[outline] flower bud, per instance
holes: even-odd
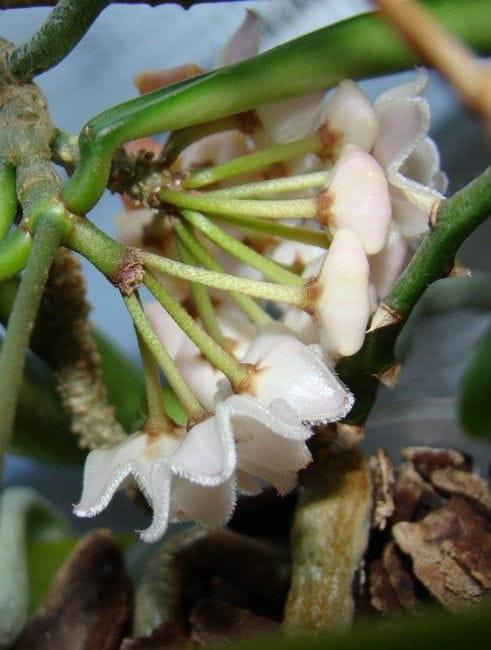
[[[354,145],[346,145],[334,167],[328,188],[318,195],[318,221],[335,233],[340,228],[348,228],[355,233],[367,254],[376,254],[382,249],[386,242],[391,216],[391,207],[388,186],[384,171],[372,156]]]
[[[369,264],[362,246],[354,233],[344,227],[336,233],[328,252],[318,280],[319,293],[315,310],[320,322],[320,336],[321,342],[329,354],[336,356],[349,356],[355,354],[362,346],[369,314]]]

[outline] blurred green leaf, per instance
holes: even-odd
[[[470,362],[461,381],[459,397],[459,418],[464,429],[471,435],[491,439],[491,325],[479,340],[472,354]]]
[[[66,548],[67,537],[72,538],[73,532],[66,522],[51,506],[47,501],[30,488],[19,487],[5,489],[0,500],[0,648],[8,645],[14,640],[24,625],[29,614],[39,602],[61,561]],[[58,545],[58,553],[53,553],[48,550],[52,544]],[[38,543],[42,548],[35,548]]]
[[[315,634],[264,638],[255,640],[251,639],[234,642],[233,647],[237,650],[441,650],[462,650],[466,648],[477,650],[488,648],[491,635],[491,610],[488,602],[478,607],[471,607],[460,613],[428,609],[420,617],[391,618],[383,622],[359,622],[350,631],[328,632],[319,632]],[[230,644],[213,645],[216,650],[230,648]]]

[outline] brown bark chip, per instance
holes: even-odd
[[[29,623],[15,646],[16,650],[48,650],[68,648],[72,650],[116,650],[120,645],[131,624],[132,601],[131,586],[125,570],[120,551],[109,530],[101,529],[87,535],[80,541],[64,563],[54,580],[38,612]]]
[[[485,480],[477,475],[450,467],[432,471],[430,478],[432,483],[436,489],[446,494],[456,496],[462,496],[474,505],[474,507],[488,517],[491,516],[491,493]]]
[[[468,462],[465,456],[461,453],[455,450],[420,446],[415,446],[402,449],[402,458],[406,461],[412,462],[419,473],[426,477],[434,470],[449,467],[462,468],[466,468]]]
[[[406,462],[399,467],[397,474],[397,479],[394,491],[394,499],[395,507],[392,519],[392,523],[396,523],[400,521],[409,521],[423,510],[441,506],[444,501],[441,496],[437,493],[431,484],[424,480],[414,467],[412,463]]]
[[[416,608],[421,603],[416,593],[416,587],[415,582],[411,574],[404,565],[403,559],[398,549],[393,542],[389,542],[384,549],[382,557],[382,563],[387,575],[392,588],[400,605],[405,609],[410,610]]]
[[[385,615],[392,614],[396,614],[401,612],[400,604],[381,559],[377,559],[370,562],[368,573],[370,597],[370,603],[375,610]]]
[[[392,530],[395,541],[401,550],[410,555],[413,563],[413,571],[416,576],[439,602],[450,609],[457,609],[476,602],[489,593],[491,578],[491,536],[486,527],[485,522],[464,499],[455,496],[448,504],[433,511],[420,521],[415,523],[401,522],[395,525]]]

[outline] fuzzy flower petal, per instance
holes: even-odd
[[[373,149],[373,155],[385,169],[390,186],[395,218],[399,221],[404,235],[409,237],[419,235],[428,229],[428,217],[434,204],[443,198],[442,192],[446,187],[446,178],[439,168],[439,157],[438,152],[432,141],[427,139],[430,121],[430,109],[427,101],[422,95],[428,83],[428,77],[426,71],[420,71],[412,81],[392,89],[381,95],[375,103],[375,108],[380,120],[380,130]]]
[[[301,421],[311,423],[335,421],[345,416],[351,408],[353,403],[351,394],[340,382],[332,370],[330,360],[326,358],[320,346],[314,345],[305,346],[292,332],[279,324],[268,325],[255,340],[243,358],[243,362],[255,365],[255,371],[247,388],[247,392],[263,405],[270,406],[277,400],[285,401]]]
[[[86,461],[82,494],[80,502],[74,509],[75,514],[82,517],[92,517],[107,507],[115,492],[124,480],[131,475],[144,495],[153,511],[153,518],[150,527],[141,532],[141,539],[150,542],[157,541],[165,532],[171,511],[174,518],[204,520],[208,517],[203,511],[203,503],[207,500],[200,490],[210,495],[212,489],[230,480],[235,470],[236,455],[229,421],[211,416],[192,427],[188,433],[182,429],[150,436],[144,433],[136,433],[112,449],[91,451]],[[183,483],[194,486],[195,490],[183,488]],[[190,494],[194,494],[197,500],[190,503]],[[215,522],[218,516],[216,512],[210,519]],[[179,494],[184,494],[186,498],[180,501]],[[227,506],[226,512],[231,513],[231,507]],[[235,498],[228,496],[229,501]]]
[[[376,292],[377,298],[381,299],[385,297],[392,287],[395,281],[400,274],[406,262],[408,255],[408,246],[405,239],[402,234],[401,229],[397,222],[393,221],[390,226],[389,235],[384,249],[376,255],[370,257],[369,261],[370,267],[370,281]]]
[[[236,505],[236,489],[234,480],[230,479],[219,485],[211,487],[194,484],[176,477],[173,484],[170,511],[170,518],[172,522],[178,522],[191,520],[208,528],[215,528],[225,525],[229,520]]]
[[[363,344],[370,309],[369,300],[369,264],[362,246],[354,233],[347,229],[341,229],[336,234],[326,256],[324,264],[318,279],[320,290],[316,310],[320,325],[320,334],[321,342],[329,354],[336,356],[349,356],[356,353]]]

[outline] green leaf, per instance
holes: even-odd
[[[72,539],[72,530],[61,516],[51,507],[49,503],[30,488],[13,487],[4,491],[0,500],[0,648],[8,645],[15,639],[27,620],[29,613],[39,602],[58,567],[68,546],[67,535]],[[57,553],[50,552],[50,545],[57,545]],[[36,548],[37,543],[42,546]]]
[[[491,325],[479,340],[474,350],[469,364],[465,372],[460,386],[459,401],[459,418],[464,429],[472,436],[487,438],[491,440]]]

